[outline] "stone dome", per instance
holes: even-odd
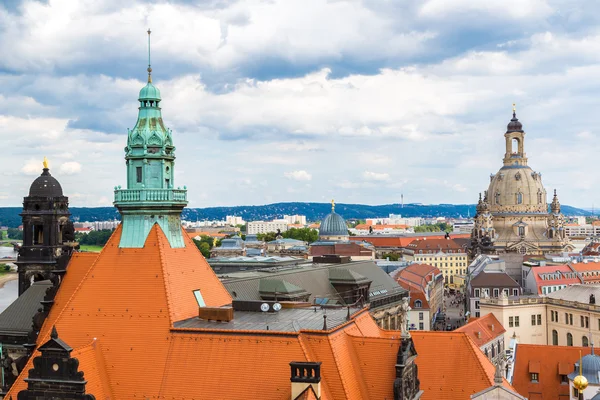
[[[512,212],[524,212],[547,213],[548,208],[547,203],[547,194],[542,182],[541,174],[534,171],[528,166],[524,165],[517,165],[513,166],[504,166],[496,174],[491,176],[491,181],[488,188],[487,196],[491,213]]]
[[[348,236],[348,230],[345,219],[338,214],[333,211],[327,215],[321,223],[319,230],[319,236]]]
[[[55,178],[50,175],[48,168],[44,168],[42,175],[36,178],[30,186],[29,197],[62,197],[63,193],[62,188],[60,184]]]

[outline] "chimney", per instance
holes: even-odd
[[[478,339],[481,339],[481,332],[479,331],[478,330],[477,335]]]
[[[321,362],[290,362],[291,372],[291,399],[294,400],[300,396],[308,387],[312,387],[315,394],[319,400],[321,397],[320,370]]]

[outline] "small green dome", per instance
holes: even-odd
[[[158,88],[157,88],[150,82],[148,82],[146,86],[141,89],[138,100],[142,101],[143,100],[161,100],[160,92]]]

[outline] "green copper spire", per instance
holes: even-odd
[[[181,212],[187,203],[186,189],[174,189],[174,181],[175,147],[173,143],[171,130],[165,128],[162,118],[160,106],[161,97],[160,92],[152,83],[150,59],[150,30],[148,30],[149,58],[148,63],[148,84],[140,91],[138,99],[140,105],[137,122],[133,129],[129,130],[125,156],[127,168],[127,189],[115,188],[115,199],[114,204],[122,215],[123,227],[120,244],[122,248],[142,248],[153,224],[158,223],[167,237],[172,247],[184,247],[180,218]]]

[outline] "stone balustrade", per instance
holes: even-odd
[[[116,189],[114,193],[116,203],[131,202],[187,202],[187,189]]]

